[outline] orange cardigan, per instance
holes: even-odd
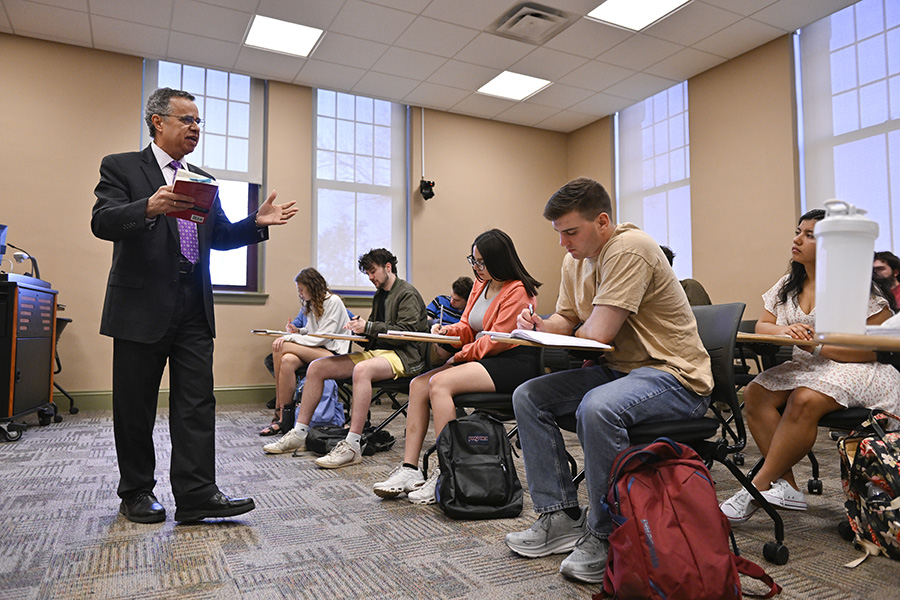
[[[530,305],[534,306],[535,298],[528,295],[522,282],[518,280],[512,280],[505,283],[497,295],[491,301],[483,318],[483,327],[485,331],[493,331],[510,332],[515,329],[517,316]],[[474,361],[488,356],[497,354],[512,347],[511,345],[496,342],[485,336],[475,339],[476,334],[468,323],[468,316],[477,299],[483,291],[486,283],[476,280],[459,323],[448,325],[446,335],[459,336],[463,345],[453,360],[459,362]]]

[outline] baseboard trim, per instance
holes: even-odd
[[[217,405],[257,404],[263,405],[275,395],[274,385],[260,385],[258,386],[241,386],[219,387],[214,389]],[[92,390],[86,391],[67,392],[74,400],[74,406],[82,410],[112,410],[112,390]],[[58,391],[54,393],[53,401],[58,405],[61,414],[67,414],[70,403],[67,397]],[[160,390],[159,397],[159,407],[169,407],[169,389]]]

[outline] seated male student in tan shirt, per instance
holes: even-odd
[[[539,520],[528,530],[507,534],[506,543],[514,552],[530,558],[571,552],[559,569],[569,577],[592,583],[603,581],[612,522],[600,505],[608,490],[609,475],[615,456],[629,446],[628,428],[642,422],[700,418],[706,411],[713,383],[709,357],[701,343],[687,297],[656,241],[631,223],[614,223],[609,195],[598,182],[581,177],[565,185],[548,200],[543,216],[550,220],[568,254],[564,258],[556,312],[545,320],[524,310],[517,321],[519,327],[589,338],[614,346],[604,365],[553,373],[525,382],[514,391],[514,407],[532,501]],[[578,436],[584,451],[586,481],[591,507],[580,508],[569,470],[558,417],[576,416]]]

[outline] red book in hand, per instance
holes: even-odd
[[[193,173],[181,168],[175,174],[173,192],[191,197],[194,203],[193,208],[167,213],[168,216],[179,218],[202,224],[206,221],[218,192],[218,185],[216,181],[197,173]]]

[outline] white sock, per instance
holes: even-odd
[[[307,432],[309,428],[309,424],[304,424],[297,422],[294,427],[295,432],[302,435],[306,435]]]
[[[352,432],[348,432],[346,439],[346,441],[352,445],[355,449],[359,450],[360,448],[361,434],[357,434]]]

